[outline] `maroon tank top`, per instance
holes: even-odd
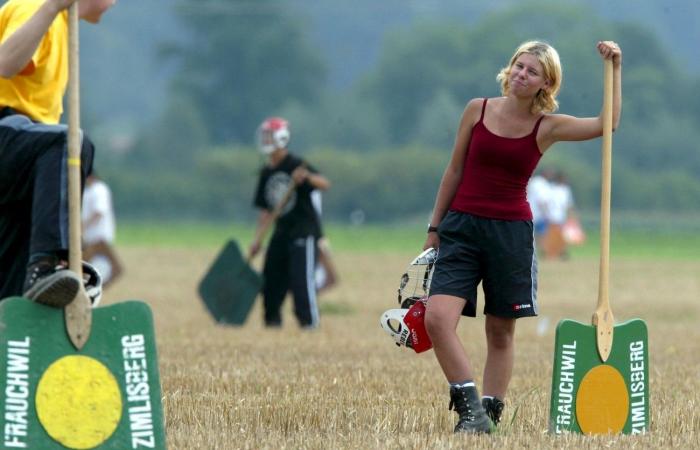
[[[526,195],[527,184],[541,156],[536,140],[537,132],[544,114],[538,119],[531,133],[526,136],[515,138],[500,137],[488,130],[484,124],[484,114],[488,98],[484,100],[480,118],[473,128],[460,183],[449,209],[472,214],[488,218],[508,220],[532,220],[532,214]]]

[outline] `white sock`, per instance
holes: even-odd
[[[468,381],[460,382],[451,382],[449,383],[450,387],[462,388],[465,387],[474,387],[475,383],[471,380],[466,380]]]

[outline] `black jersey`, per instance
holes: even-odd
[[[318,215],[311,201],[311,193],[314,188],[306,181],[296,188],[278,217],[274,233],[283,235],[292,238],[311,236],[318,238],[322,234]],[[304,163],[309,171],[313,173],[318,173],[314,168],[301,159],[291,154],[287,155],[276,167],[264,166],[261,170],[254,200],[254,206],[272,211],[282,199],[293,182],[291,174],[297,167]]]

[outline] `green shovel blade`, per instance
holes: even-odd
[[[608,360],[603,364],[597,352],[595,327],[570,320],[561,320],[556,330],[549,429],[550,433],[574,432],[588,434],[624,433],[629,434],[643,433],[649,430],[649,369],[647,328],[645,322],[638,318],[614,326],[613,346]]]
[[[166,449],[159,372],[151,309],[142,301],[128,301],[93,309],[91,336],[81,351],[76,351],[66,333],[63,310],[40,305],[18,296],[0,301],[0,396],[3,410],[0,416],[0,430],[4,430],[2,448],[28,448],[45,450],[71,448],[125,449],[130,448]]]
[[[220,323],[243,326],[262,286],[262,277],[250,267],[243,257],[236,241],[232,240],[226,243],[199,284],[199,293],[207,309],[215,320]]]

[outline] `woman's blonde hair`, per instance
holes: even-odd
[[[543,68],[543,76],[549,82],[549,86],[540,90],[535,97],[532,107],[532,112],[537,113],[541,112],[548,113],[556,111],[558,104],[556,97],[560,90],[562,79],[562,70],[559,56],[557,52],[553,47],[546,43],[541,41],[528,41],[521,44],[517,49],[510,60],[509,65],[501,69],[497,76],[497,80],[501,83],[501,89],[502,95],[507,96],[510,90],[510,82],[509,80],[512,67],[518,57],[524,53],[532,54],[538,59]]]

